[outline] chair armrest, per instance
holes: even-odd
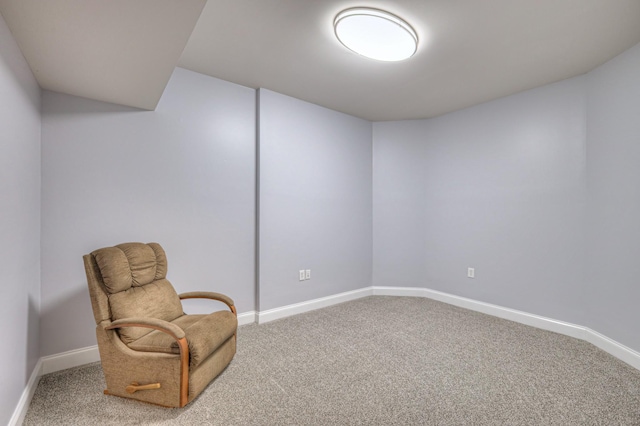
[[[214,292],[198,291],[194,292],[188,292],[179,294],[179,299],[184,299],[201,298],[215,300],[220,301],[228,305],[230,309],[233,313],[237,315],[236,309],[234,305],[234,301],[229,297],[223,294]]]
[[[111,324],[105,328],[109,330],[125,327],[139,327],[155,329],[165,333],[177,340],[179,340],[185,337],[184,331],[178,326],[162,319],[138,317],[139,318],[125,318],[117,320],[111,323]]]

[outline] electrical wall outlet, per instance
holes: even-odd
[[[475,269],[470,267],[468,269],[467,277],[470,278],[475,278]]]
[[[308,268],[305,272],[305,279],[307,280],[311,279],[311,270],[309,269]]]
[[[305,270],[299,270],[299,281],[301,281],[305,280]]]

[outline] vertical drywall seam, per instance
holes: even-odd
[[[260,88],[256,89],[255,106],[255,127],[256,131],[255,140],[255,228],[255,238],[254,242],[255,246],[255,259],[254,263],[255,277],[254,281],[255,299],[255,304],[254,308],[255,312],[260,312],[261,308],[260,303],[260,111],[261,107],[260,102]]]
[[[375,287],[375,280],[374,276],[375,270],[375,221],[375,154],[375,136],[376,122],[371,122],[371,175],[370,179],[371,185],[371,247],[370,251],[371,259],[370,285]]]

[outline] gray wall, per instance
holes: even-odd
[[[259,89],[259,141],[260,145],[259,236],[260,265],[259,276],[259,310],[265,310],[364,287],[371,286],[372,256],[372,190],[371,185],[372,163],[371,126],[369,122],[266,90]],[[312,269],[312,280],[299,282],[298,269]]]
[[[640,189],[640,78],[640,44],[586,75],[429,120],[374,123],[374,285],[426,287],[586,326],[640,352],[640,311],[636,306],[640,296]],[[466,278],[466,267],[476,267],[476,279]]]
[[[428,120],[374,123],[374,285],[425,287],[579,324],[585,324],[583,303],[585,279],[584,269],[585,143],[585,77],[578,77]],[[467,267],[475,267],[476,279],[467,279]]]
[[[240,313],[254,309],[255,137],[255,91],[179,68],[174,73],[156,111],[143,111],[51,92],[43,92],[42,180],[42,269],[41,356],[95,345],[95,329],[81,256],[97,248],[128,241],[159,241],[166,250],[169,262],[168,277],[179,292],[194,290],[220,291],[234,298]],[[188,313],[200,310],[196,305]]]
[[[586,267],[587,271],[588,318],[586,325],[640,352],[640,310],[637,305],[640,300],[640,44],[632,48],[592,72],[588,76],[587,143],[589,204],[588,209],[588,255]]]
[[[0,424],[7,424],[39,357],[39,340],[38,317],[40,302],[40,138],[41,131],[40,110],[40,89],[1,15],[0,18],[0,321],[3,325],[2,335],[4,343],[0,355]]]

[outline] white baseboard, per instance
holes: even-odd
[[[87,347],[52,355],[41,357],[42,365],[42,375],[90,363],[99,361],[100,359],[97,345]]]
[[[10,426],[17,426],[22,425],[40,378],[42,374],[42,363],[40,358],[35,366],[16,407],[8,424]]]
[[[637,369],[640,370],[640,353],[617,342],[595,331],[585,327],[586,335],[585,340],[604,351],[628,364]]]
[[[364,297],[373,295],[373,287],[369,287],[360,289],[303,302],[263,311],[257,313],[258,324],[261,324],[290,316],[330,306]]]
[[[420,297],[424,297],[467,309],[509,320],[542,329],[559,333],[584,340],[586,335],[584,327],[565,322],[552,319],[533,314],[458,296],[438,291],[425,288],[389,287],[373,287],[375,295],[407,296]]]
[[[373,286],[373,295],[386,296],[391,296],[414,297],[425,297],[425,288],[401,287],[391,287]]]
[[[240,314],[237,315],[238,323],[239,326],[243,325],[252,324],[256,322],[257,315],[256,311],[251,311]]]
[[[617,342],[597,332],[586,327],[500,306],[474,300],[426,288],[388,287],[373,287],[373,295],[424,297],[450,304],[456,306],[516,322],[580,339],[588,342],[635,368],[640,370],[640,353]]]

